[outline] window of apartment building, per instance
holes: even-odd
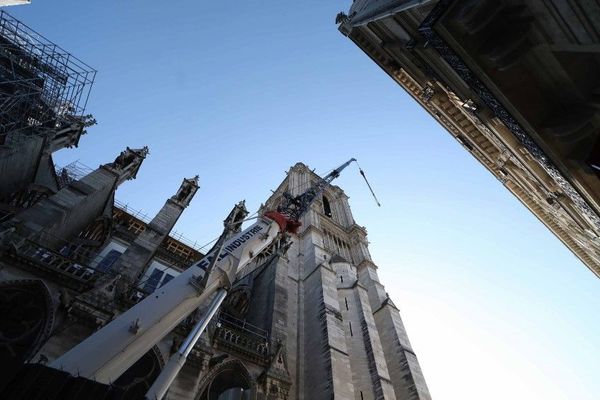
[[[165,273],[165,275],[160,284],[160,287],[164,286],[167,283],[174,278],[174,276],[168,273]]]
[[[164,274],[164,271],[162,271],[158,269],[154,269],[148,279],[143,288],[147,293],[151,293],[155,291],[158,286],[160,281]]]

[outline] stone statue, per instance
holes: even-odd
[[[144,146],[141,150],[133,150],[130,148],[128,146],[124,152],[123,150],[111,165],[117,169],[125,169],[136,161],[140,158],[145,158],[148,152],[148,147]]]

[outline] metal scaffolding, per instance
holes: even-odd
[[[4,11],[0,11],[0,144],[3,144],[8,134],[17,131],[42,132],[47,129],[59,129],[76,124],[85,124],[84,112],[96,71],[83,62],[28,27]]]
[[[92,172],[94,172],[92,168],[78,161],[74,161],[62,167],[56,166],[55,168],[57,179],[58,179],[59,189],[61,189],[68,185],[72,182],[80,179]]]

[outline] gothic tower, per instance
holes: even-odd
[[[368,400],[375,399],[422,400],[431,398],[415,354],[411,347],[398,310],[387,294],[377,275],[377,267],[369,254],[365,228],[355,224],[347,197],[338,186],[329,186],[303,219],[301,229],[284,256],[266,255],[241,273],[205,342],[206,361],[197,386],[199,399],[345,399]],[[285,191],[297,196],[319,177],[299,162],[289,170],[285,179],[267,202],[264,209],[274,209]]]

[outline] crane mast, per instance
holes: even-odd
[[[285,192],[282,203],[275,210],[267,211],[249,227],[225,240],[207,255],[179,275],[99,330],[49,365],[54,368],[64,370],[75,376],[81,376],[107,384],[114,381],[153,346],[172,330],[185,318],[212,298],[212,305],[203,319],[204,327],[194,332],[197,339],[220,304],[236,277],[236,273],[276,240],[287,233],[295,233],[301,224],[300,219],[330,182],[339,176],[341,171],[356,159],[352,158],[319,180],[297,197]],[[179,369],[184,361],[184,357],[173,370],[160,389],[147,398],[161,398]],[[191,349],[196,341],[187,341],[187,348]],[[188,351],[180,349],[181,356],[187,356]],[[215,298],[220,300],[216,305]]]

